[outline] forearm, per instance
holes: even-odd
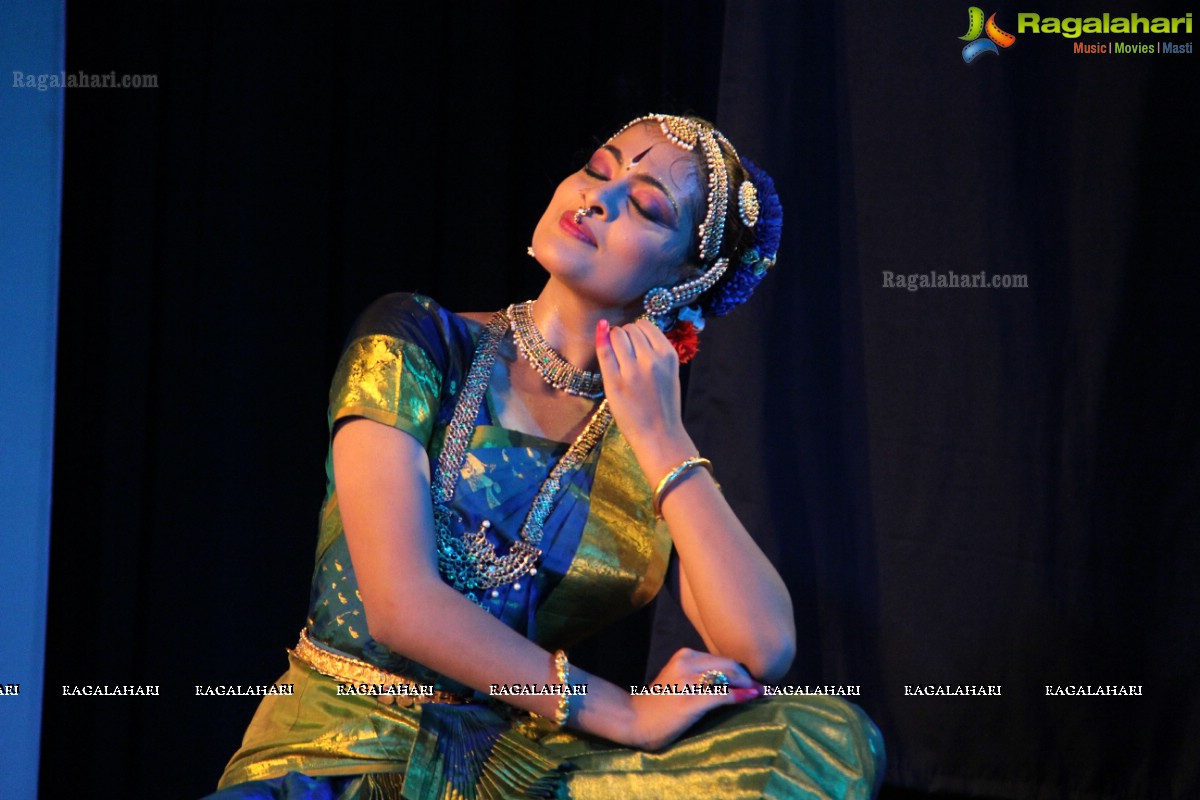
[[[663,502],[663,512],[673,537],[680,563],[681,579],[714,651],[747,665],[752,674],[764,680],[775,680],[788,670],[795,652],[795,629],[791,598],[781,577],[733,513],[709,475],[702,470],[671,489],[676,498]]]
[[[487,694],[496,684],[553,684],[559,682],[552,661],[552,654],[517,633],[437,579],[413,587],[416,591],[404,600],[405,613],[366,612],[371,635],[397,654],[411,658],[450,678]],[[568,726],[623,744],[632,745],[633,715],[630,693],[571,664],[569,678],[572,685],[587,685],[586,695],[571,697]],[[553,719],[559,702],[558,696],[517,694],[500,697],[507,704]]]
[[[685,586],[685,609],[689,602],[713,651],[746,664],[757,677],[775,679],[787,670],[794,653],[795,633],[791,598],[781,577],[737,518],[711,476],[703,468],[694,468],[672,483],[662,499],[661,510],[671,532],[682,571],[681,583]],[[686,432],[679,432],[647,446],[644,467],[653,486],[679,462],[697,452]]]

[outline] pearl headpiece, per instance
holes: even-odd
[[[630,122],[613,136],[619,135],[632,126],[648,121],[657,122],[664,136],[675,145],[691,153],[699,145],[706,163],[708,189],[706,214],[698,229],[700,241],[700,259],[706,263],[712,263],[718,258],[723,244],[726,214],[728,209],[730,178],[725,166],[721,147],[722,143],[734,157],[738,158],[736,150],[726,137],[717,130],[705,128],[685,117],[657,114],[638,118]],[[743,208],[747,202],[739,198],[739,207]],[[744,191],[739,191],[739,197],[745,197]]]

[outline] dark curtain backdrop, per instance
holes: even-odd
[[[68,4],[68,71],[157,74],[159,89],[68,91],[52,564],[41,776],[42,796],[187,797],[210,790],[253,713],[253,699],[195,697],[194,685],[270,683],[303,621],[323,478],[325,391],[345,332],[359,309],[387,290],[420,290],[459,310],[489,309],[536,294],[542,275],[523,250],[554,185],[615,128],[646,110],[693,111],[711,118],[777,178],[787,217],[779,266],[750,306],[712,324],[688,379],[686,418],[732,502],[791,585],[801,648],[787,683],[861,685],[858,701],[882,726],[890,756],[886,797],[939,791],[994,798],[1175,798],[1200,794],[1197,498],[1197,193],[1195,56],[1077,56],[1063,37],[1023,35],[1008,52],[962,63],[965,6],[768,2],[662,3],[587,5],[432,4],[413,12],[392,5]],[[575,657],[603,672],[634,681],[695,635],[669,598]],[[1028,289],[905,290],[883,287],[884,275],[931,272],[1027,275]],[[63,684],[159,684],[158,698],[63,698]],[[1166,4],[1100,9],[1076,1],[1048,10],[1000,7],[997,21],[1015,31],[1015,12],[1169,14]],[[1141,684],[1142,697],[1045,697],[1046,684]],[[1001,684],[1002,697],[911,697],[905,685]]]

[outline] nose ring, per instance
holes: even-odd
[[[575,224],[580,224],[584,218],[590,216],[592,213],[592,208],[585,206],[577,209],[574,214],[573,217]]]

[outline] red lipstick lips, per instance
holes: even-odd
[[[574,219],[575,214],[575,210],[568,210],[563,212],[559,219],[559,226],[574,237],[596,248],[597,244],[590,231],[586,226],[586,223],[576,223]]]

